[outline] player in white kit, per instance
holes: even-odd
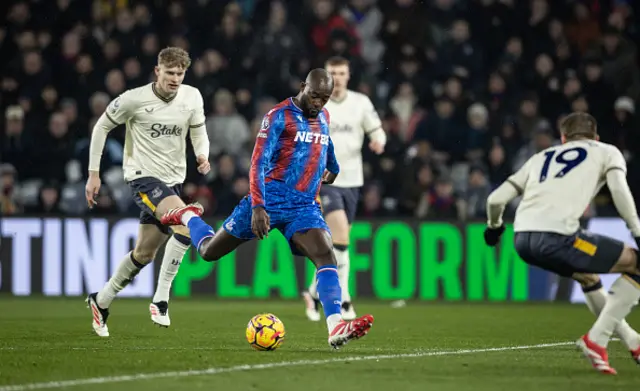
[[[135,248],[124,257],[117,269],[100,292],[90,294],[87,300],[93,319],[92,323],[94,331],[101,337],[109,337],[107,319],[109,315],[109,307],[117,294],[131,282],[144,266],[151,262],[171,231],[173,232],[166,245],[155,295],[149,308],[152,321],[161,326],[167,327],[171,324],[168,312],[169,291],[182,259],[190,244],[188,228],[181,226],[166,227],[159,223],[159,218],[170,209],[186,206],[180,197],[181,187],[186,177],[186,137],[188,132],[197,158],[198,170],[202,175],[209,172],[209,142],[205,127],[205,119],[202,95],[196,88],[181,83],[191,62],[187,52],[180,48],[170,47],[160,51],[155,69],[157,81],[125,92],[113,100],[94,126],[90,146],[89,176],[86,186],[86,198],[90,208],[96,204],[95,200],[101,185],[99,173],[101,156],[109,130],[121,124],[126,124],[123,167],[125,180],[131,188],[134,199],[141,209],[139,230]],[[196,204],[188,206],[198,215],[202,214],[202,206]]]
[[[640,278],[637,251],[619,241],[582,230],[578,220],[605,182],[609,188],[616,208],[638,243],[640,242],[640,225],[634,201],[626,180],[626,162],[622,154],[615,146],[598,141],[596,120],[587,113],[572,113],[561,124],[562,145],[552,147],[538,153],[490,195],[487,202],[488,226],[484,234],[487,245],[495,246],[504,230],[502,216],[505,205],[521,194],[522,198],[517,209],[514,223],[515,247],[520,257],[529,264],[579,281],[585,290],[589,308],[599,317],[590,331],[579,339],[576,344],[595,369],[603,373],[615,374],[608,361],[607,346],[613,331],[619,336],[636,362],[640,363],[640,336],[623,320],[640,297]],[[613,284],[608,295],[604,292],[597,273],[624,273]]]
[[[331,57],[324,66],[334,79],[334,89],[330,100],[325,107],[329,112],[331,120],[330,131],[334,145],[336,157],[341,169],[340,175],[332,185],[322,185],[320,192],[320,200],[326,221],[331,231],[335,255],[337,261],[339,278],[342,291],[342,317],[346,320],[352,320],[356,318],[355,310],[351,302],[349,291],[349,254],[348,250],[350,229],[355,216],[360,190],[364,182],[363,178],[362,147],[366,136],[370,137],[369,148],[378,155],[384,151],[386,136],[379,117],[371,101],[366,95],[347,89],[350,76],[349,61],[341,57]],[[319,309],[320,305],[314,280],[308,291],[303,292],[307,317],[313,321],[320,321]]]

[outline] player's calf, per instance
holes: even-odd
[[[572,277],[581,285],[585,298],[586,304],[589,309],[596,317],[600,315],[608,299],[607,293],[603,287],[600,278],[597,274],[583,273],[574,273]],[[615,333],[621,340],[626,347],[630,352],[633,359],[637,362],[640,360],[640,337],[636,331],[624,319],[615,327]]]
[[[198,204],[192,204],[167,211],[160,219],[163,224],[177,225],[181,224],[188,227],[191,242],[205,261],[217,261],[247,240],[234,237],[223,229],[216,233],[200,216],[202,213],[202,207]]]
[[[342,292],[338,275],[337,263],[334,255],[330,238],[327,232],[322,229],[311,229],[304,233],[296,233],[291,239],[301,253],[309,258],[317,266],[316,278],[318,295],[325,314],[329,335],[328,344],[335,348],[339,348],[350,340],[362,337],[369,331],[373,322],[373,317],[369,315],[347,322],[341,319]]]
[[[172,226],[174,233],[166,243],[157,283],[156,290],[149,308],[151,319],[156,325],[163,327],[169,327],[171,323],[168,309],[168,305],[172,283],[178,273],[182,260],[190,245],[190,239],[188,235],[188,230],[182,226]]]

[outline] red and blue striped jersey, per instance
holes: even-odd
[[[265,183],[273,181],[283,182],[288,188],[293,189],[304,198],[308,195],[310,199],[314,200],[319,192],[320,186],[325,169],[338,175],[339,167],[335,156],[333,143],[329,135],[329,128],[330,120],[328,111],[324,108],[316,118],[307,118],[299,107],[295,105],[291,97],[274,107],[264,116],[261,127],[257,137],[252,156],[250,174],[250,191],[252,207],[265,206]]]

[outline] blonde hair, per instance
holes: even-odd
[[[597,121],[593,116],[587,113],[579,112],[574,112],[566,117],[560,124],[560,131],[562,135],[564,135],[567,140],[571,140],[581,138],[595,139],[597,136]]]
[[[343,57],[339,56],[333,56],[326,60],[325,64],[325,68],[327,66],[338,66],[345,65],[349,67],[351,65],[350,64],[349,60]]]
[[[175,67],[179,67],[186,70],[191,64],[191,59],[187,51],[181,48],[177,47],[168,47],[161,50],[158,55],[158,65],[164,65],[170,68]]]

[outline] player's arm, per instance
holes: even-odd
[[[335,154],[334,145],[332,140],[330,136],[329,138],[329,142],[327,154],[327,160],[326,169],[330,172],[336,175],[338,175],[340,171],[339,163],[338,162]]]
[[[99,172],[101,158],[108,134],[111,130],[131,118],[134,111],[134,104],[127,91],[112,101],[93,127],[91,138],[89,156],[89,177],[85,189],[85,196],[90,209],[96,204],[96,200],[101,184]]]
[[[489,195],[487,202],[487,228],[484,235],[486,243],[492,246],[496,244],[504,230],[503,214],[507,204],[523,193],[529,174],[529,161],[521,169],[511,176]]]
[[[613,202],[618,212],[626,223],[629,229],[636,240],[640,237],[640,221],[638,217],[634,199],[628,185],[626,178],[626,162],[622,154],[619,150],[615,149],[612,153],[608,162],[605,175],[607,184],[611,193]]]
[[[128,92],[125,92],[110,103],[105,111],[100,117],[93,128],[91,137],[89,163],[89,175],[99,175],[101,157],[103,152],[107,137],[109,132],[116,127],[126,122],[132,115],[134,104]]]
[[[325,170],[322,176],[322,184],[333,184],[339,173],[340,169],[335,154],[334,146],[333,142],[331,138],[329,138],[329,143],[327,153],[327,158]]]
[[[369,146],[372,151],[378,154],[382,153],[386,144],[387,138],[386,134],[382,127],[382,123],[377,112],[369,98],[365,96],[365,114],[363,120],[362,126],[366,135],[370,138],[370,142]]]
[[[202,175],[206,174],[210,171],[209,154],[210,143],[208,137],[205,124],[204,104],[202,96],[200,92],[196,89],[195,105],[195,109],[190,119],[189,126],[191,142],[197,159],[198,166],[198,170]]]
[[[496,189],[490,194],[487,200],[487,225],[491,228],[496,228],[502,226],[503,222],[502,218],[506,205],[524,192],[525,185],[527,181],[529,173],[529,168],[530,164],[526,163],[522,168],[512,175]]]
[[[262,122],[261,128],[258,133],[251,159],[250,176],[250,192],[252,204],[252,208],[260,207],[264,207],[265,203],[265,175],[266,169],[277,147],[279,138],[285,127],[283,110],[272,110],[265,115]]]

